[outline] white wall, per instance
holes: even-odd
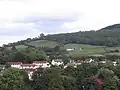
[[[15,68],[19,68],[20,70],[21,65],[11,65],[11,67]]]
[[[57,65],[58,66],[63,64],[63,62],[57,62],[53,60],[52,60],[51,64],[53,65]]]

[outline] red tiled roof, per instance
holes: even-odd
[[[22,62],[8,62],[8,64],[22,64]]]
[[[32,63],[47,63],[47,61],[35,61]]]
[[[96,81],[100,87],[103,85],[103,80],[99,79],[96,79]]]
[[[100,88],[101,86],[102,88],[103,83],[104,83],[102,79],[97,78],[94,76],[92,76],[85,79],[95,80]]]
[[[37,66],[34,64],[21,64],[21,66]]]
[[[80,63],[86,60],[73,60],[77,63]]]

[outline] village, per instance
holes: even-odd
[[[77,60],[69,60],[69,62],[68,63],[64,65],[64,63],[62,59],[54,59],[50,62],[46,61],[47,60],[37,61],[33,61],[33,63],[29,64],[30,63],[25,64],[27,63],[24,64],[23,62],[8,62],[8,66],[9,64],[11,68],[17,68],[25,71],[27,74],[29,78],[29,80],[32,80],[32,75],[33,75],[35,71],[37,71],[38,68],[42,68],[46,69],[47,68],[51,68],[53,66],[58,66],[58,67],[62,66],[64,69],[68,67],[69,66],[73,66],[75,68],[79,65],[81,65],[83,63],[92,63],[99,64],[97,63],[105,64],[109,62],[106,60],[98,61],[100,62],[93,60],[95,59],[87,58],[89,59]],[[0,68],[3,72],[5,69],[5,65],[0,65]],[[112,63],[114,67],[115,66],[117,65],[117,61],[113,61]]]

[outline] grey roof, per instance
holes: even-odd
[[[0,69],[1,69],[5,68],[5,65],[0,65]]]
[[[63,60],[61,59],[52,59],[56,62],[63,62]]]

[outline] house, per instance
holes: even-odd
[[[42,68],[46,68],[52,66],[48,63],[50,62],[44,61],[35,61],[31,64],[24,64],[21,62],[8,62],[9,65],[14,68],[23,69],[28,75],[30,80],[32,80],[32,76],[35,71],[37,70],[37,68],[41,67]]]
[[[82,48],[80,48],[80,53],[82,50]]]
[[[37,68],[41,67],[42,68],[46,68],[52,66],[48,63],[50,62],[44,61],[34,61],[33,64],[37,66]]]
[[[70,63],[74,64],[75,68],[77,65],[81,65],[83,63],[90,63],[95,61],[92,59],[79,59],[81,60],[77,59],[79,60],[74,60],[70,62]]]
[[[94,60],[93,59],[89,59],[88,62],[89,63],[94,62]]]
[[[115,61],[113,62],[112,62],[114,66],[117,66],[117,62]]]
[[[37,71],[37,69],[25,69],[24,71],[28,74],[29,80],[32,80],[32,77],[35,71]]]
[[[38,67],[34,64],[21,64],[20,69],[36,69]]]
[[[64,64],[62,59],[53,59],[51,63],[53,65],[59,66]]]
[[[88,63],[89,62],[88,59],[82,59],[78,60],[73,60],[74,65],[79,65],[83,63]]]
[[[71,62],[69,63],[68,63],[63,67],[64,69],[70,66],[74,67],[75,68],[78,66]]]
[[[70,49],[66,49],[67,52],[68,50],[68,52],[76,50],[76,48],[72,48]]]
[[[83,63],[83,60],[74,60],[73,63],[75,66],[79,65]]]
[[[99,61],[99,63],[105,64],[106,63],[105,59],[104,61]]]
[[[8,62],[9,65],[14,68],[19,68],[20,70],[22,63],[23,62]]]
[[[0,65],[0,71],[4,70],[5,69],[5,65]]]

